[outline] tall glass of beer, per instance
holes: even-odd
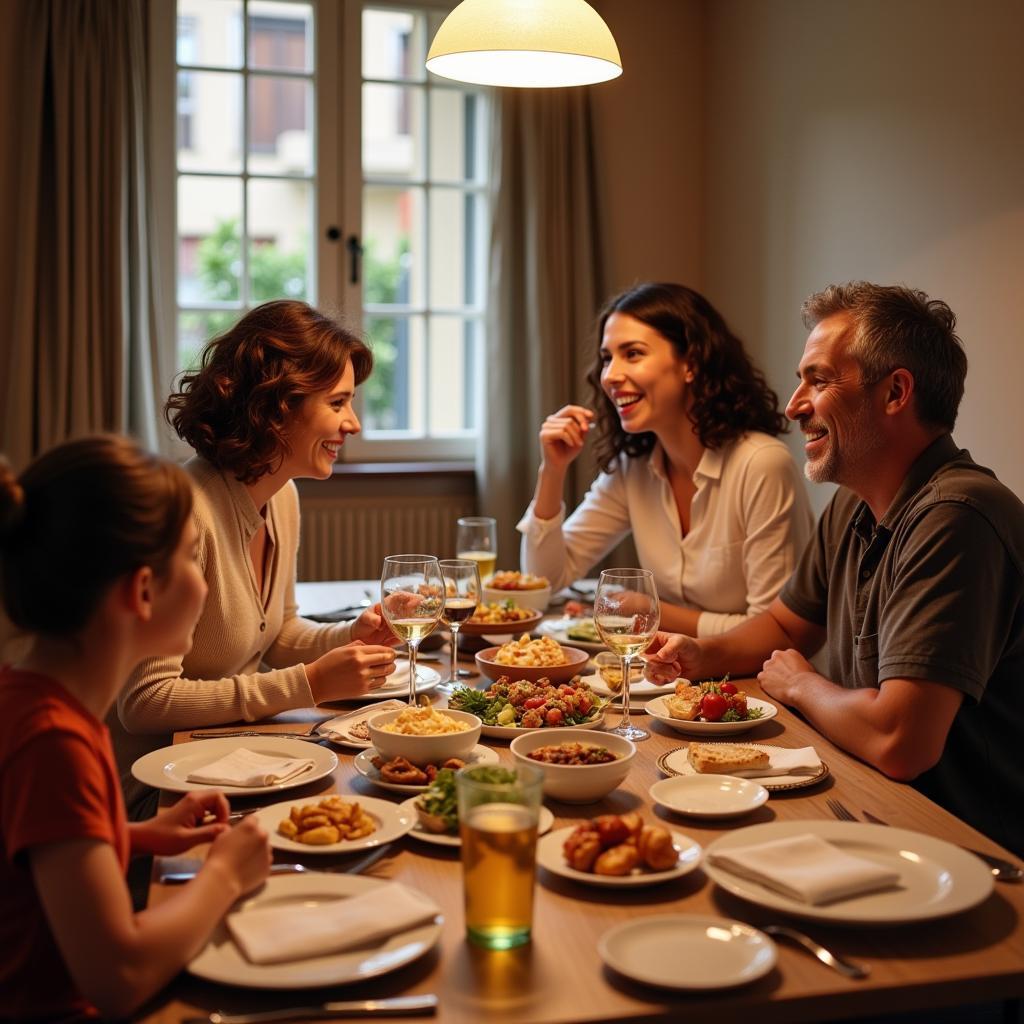
[[[537,767],[526,765],[511,767],[482,765],[461,770],[455,775],[460,826],[467,937],[471,943],[489,949],[510,949],[530,942],[534,890],[537,831],[544,773]]]

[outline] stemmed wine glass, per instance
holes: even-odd
[[[485,581],[493,575],[496,568],[497,524],[495,519],[490,517],[462,517],[457,520],[456,553],[458,559],[470,560],[477,563],[481,581]]]
[[[473,614],[478,604],[480,593],[480,578],[476,562],[465,559],[452,559],[439,561],[440,567],[445,586],[445,601],[441,616],[442,622],[449,628],[451,635],[451,657],[450,678],[440,685],[447,690],[458,683],[457,660],[459,625]]]
[[[602,571],[595,596],[594,613],[595,625],[605,644],[620,657],[622,673],[623,715],[620,725],[610,731],[636,742],[648,738],[649,732],[630,723],[630,676],[631,664],[635,657],[649,646],[658,629],[660,618],[660,605],[652,571],[641,569],[613,569]]]
[[[436,627],[444,605],[445,586],[438,561],[434,556],[418,554],[388,555],[384,561],[381,580],[381,605],[384,618],[393,633],[409,647],[409,706],[416,705],[416,655],[420,642]]]

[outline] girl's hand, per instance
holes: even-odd
[[[566,405],[552,415],[546,418],[539,432],[539,438],[543,466],[563,471],[581,452],[587,435],[593,424],[594,414],[590,409],[576,405]]]
[[[397,639],[391,631],[383,617],[380,604],[378,603],[362,612],[352,624],[350,632],[352,641],[359,641],[369,645],[387,645],[396,643]]]
[[[240,895],[250,892],[261,884],[268,876],[273,854],[266,834],[253,815],[245,818],[236,826],[220,835],[213,843],[203,869],[221,870],[227,876],[237,881]]]
[[[217,791],[194,791],[186,794],[171,807],[161,810],[151,819],[130,826],[132,854],[176,855],[202,843],[212,842],[229,828],[227,821],[230,806],[223,794]]]
[[[358,697],[382,685],[395,668],[396,653],[393,648],[379,645],[367,645],[360,641],[355,641],[347,645],[333,649],[305,667],[308,681],[316,703]]]

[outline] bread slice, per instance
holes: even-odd
[[[687,721],[695,721],[700,710],[700,700],[690,700],[680,696],[667,696],[664,701],[664,705],[670,716],[675,719]]]
[[[768,753],[753,747],[736,744],[712,744],[690,743],[688,750],[688,761],[698,773],[728,774],[733,771],[766,768],[770,765],[770,757]]]
[[[675,686],[675,695],[689,701],[699,701],[703,695],[703,689],[699,686],[691,685],[688,680],[680,679]]]

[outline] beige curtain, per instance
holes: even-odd
[[[129,431],[151,446],[156,446],[156,390],[150,252],[147,221],[144,124],[146,110],[144,0],[8,0],[6,23],[19,41],[16,68],[4,72],[16,89],[17,111],[10,115],[15,134],[7,154],[18,163],[9,173],[13,187],[1,200],[17,206],[4,217],[14,236],[1,255],[0,275],[8,281],[10,322],[6,350],[7,364],[0,385],[0,447],[19,468],[40,451],[63,439],[97,430]]]
[[[567,402],[585,400],[585,375],[593,358],[593,326],[602,295],[597,222],[592,129],[588,90],[582,88],[549,90],[495,90],[492,130],[492,227],[486,383],[481,446],[476,459],[480,512],[497,518],[500,567],[518,566],[519,536],[514,527],[532,497],[539,460],[537,433],[543,418]],[[571,509],[594,477],[593,462],[584,456],[575,463],[567,483],[567,500]]]

